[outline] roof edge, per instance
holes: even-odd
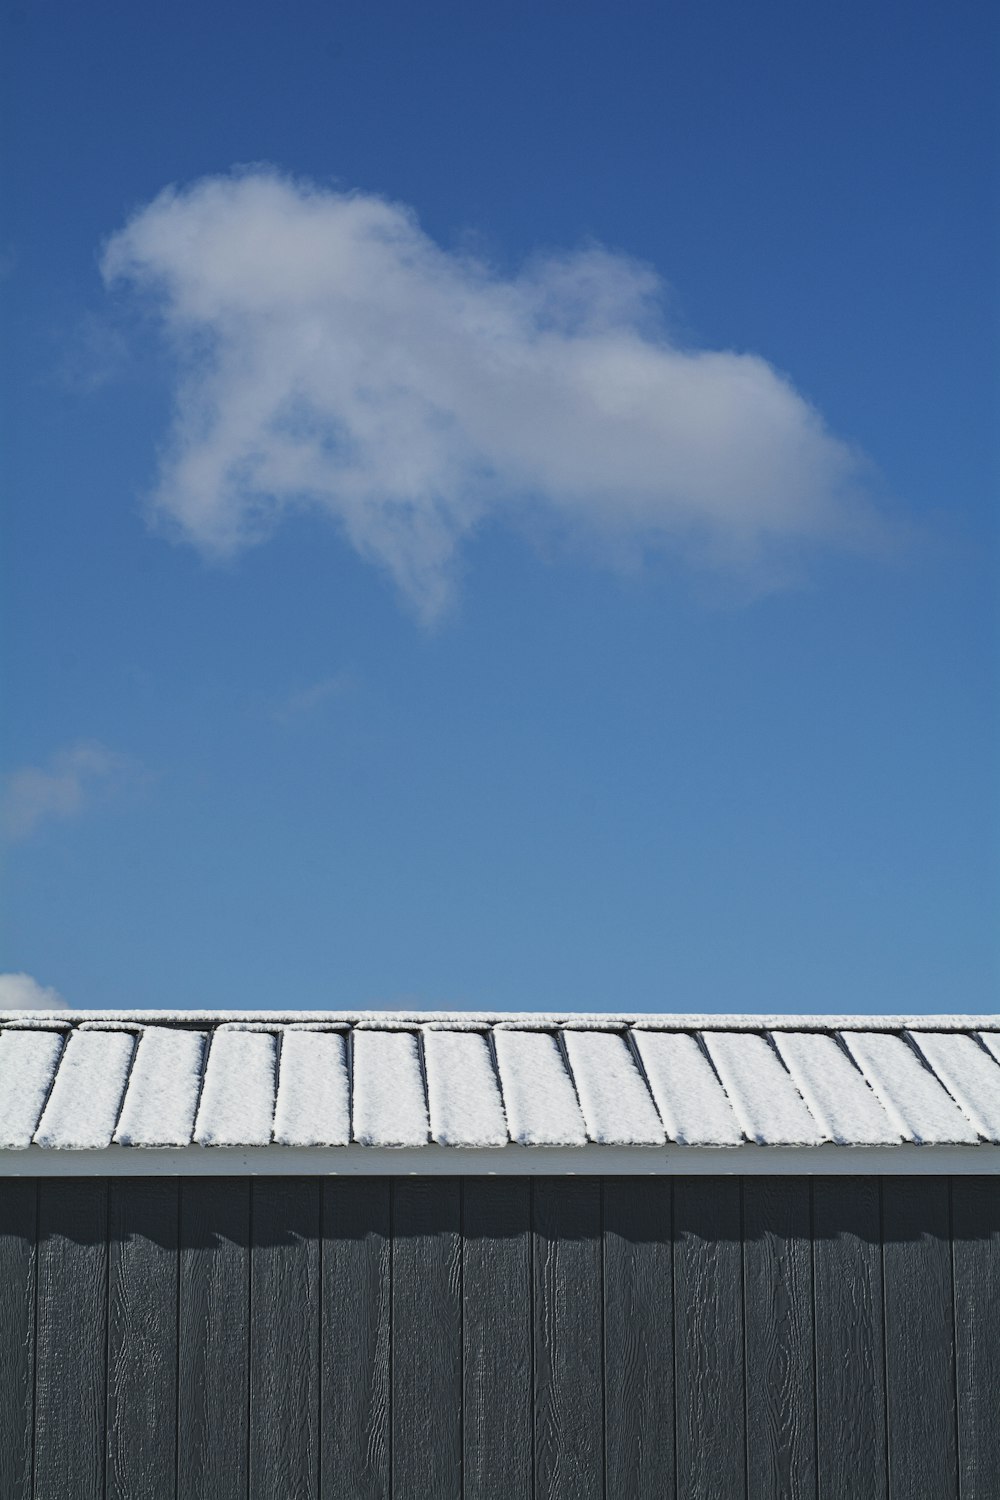
[[[378,1148],[355,1145],[334,1148],[269,1146],[257,1148],[143,1148],[114,1146],[93,1150],[61,1150],[31,1146],[23,1150],[0,1150],[0,1177],[52,1177],[377,1176],[696,1176],[875,1175],[879,1176],[952,1175],[1000,1175],[1000,1145],[849,1147],[826,1144],[818,1147],[739,1146],[735,1147],[615,1147],[611,1146],[462,1148],[431,1145],[409,1148]]]

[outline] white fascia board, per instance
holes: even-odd
[[[460,1148],[430,1145],[413,1148],[381,1148],[364,1146],[235,1148],[191,1146],[159,1149],[113,1146],[91,1150],[61,1150],[37,1147],[0,1151],[0,1177],[229,1176],[527,1176],[874,1175],[1000,1175],[1000,1145],[849,1147],[828,1144],[816,1147],[641,1147],[623,1146]]]

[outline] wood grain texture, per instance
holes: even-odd
[[[319,1481],[320,1302],[319,1250],[321,1184],[317,1179],[259,1178],[252,1183],[250,1335],[250,1500],[317,1500]]]
[[[791,1500],[814,1500],[816,1489],[816,1424],[813,1345],[813,1303],[810,1183],[808,1177],[746,1178],[743,1189],[744,1278],[747,1430],[752,1437],[747,1449],[747,1493],[750,1500],[769,1500],[776,1495]]]
[[[248,1489],[248,1455],[250,1212],[250,1180],[245,1178],[185,1179],[180,1183],[180,1294],[179,1317],[178,1500],[246,1500]]]
[[[603,1229],[604,1269],[604,1333],[607,1493],[623,1500],[671,1500],[675,1497],[674,1444],[672,1233],[671,1183],[666,1179],[610,1180],[604,1184]]]
[[[120,1179],[109,1181],[108,1416],[106,1466],[106,1500],[174,1500],[177,1402],[178,1183],[169,1179]]]
[[[39,1182],[39,1224],[36,1361],[35,1500],[103,1500],[106,1408],[108,1183],[100,1179],[50,1179]]]
[[[532,1184],[534,1327],[535,1470],[537,1500],[596,1500],[604,1494],[604,1447],[603,1402],[601,1187],[599,1179],[569,1178],[535,1179]]]
[[[28,1500],[31,1495],[34,1410],[34,1357],[37,1184],[31,1180],[8,1179],[0,1183],[0,1495],[15,1500]]]
[[[462,1321],[459,1180],[444,1178],[395,1179],[393,1189],[392,1327],[392,1495],[400,1500],[458,1500],[462,1492]]]
[[[552,1179],[118,1179],[22,1180],[0,1184],[0,1500],[391,1500],[746,1500],[746,1496],[838,1500],[1000,1500],[1000,1186],[996,1178],[614,1179]]]
[[[957,1495],[956,1416],[949,1197],[949,1183],[944,1177],[883,1178],[883,1247],[890,1500],[954,1500]]]
[[[321,1471],[323,1500],[387,1500],[391,1493],[390,1456],[391,1188],[390,1179],[331,1179],[323,1184],[321,1282],[322,1321]]]
[[[887,1492],[882,1264],[879,1181],[869,1177],[816,1178],[813,1183],[814,1287],[816,1338],[816,1391],[818,1434],[819,1500],[886,1500]]]
[[[508,1178],[470,1178],[463,1182],[463,1369],[464,1373],[463,1436],[465,1494],[473,1500],[531,1500],[533,1490],[532,1437],[532,1315],[530,1185],[527,1180]]]
[[[734,1500],[745,1495],[746,1452],[740,1179],[707,1177],[674,1179],[674,1322],[677,1354],[675,1387],[677,1491],[686,1500]]]
[[[952,1180],[952,1225],[957,1367],[959,1471],[961,1500],[1000,1500],[1000,1179],[993,1177],[967,1177]]]

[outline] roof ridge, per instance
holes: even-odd
[[[686,1031],[881,1031],[1000,1030],[1000,1013],[982,1014],[944,1013],[921,1015],[893,1014],[812,1014],[661,1012],[602,1012],[344,1009],[338,1010],[195,1009],[153,1008],[129,1010],[98,1009],[0,1010],[0,1026],[103,1026],[109,1029],[148,1025],[251,1025],[266,1029],[294,1024],[405,1027],[448,1023],[516,1028],[606,1029],[610,1027]]]

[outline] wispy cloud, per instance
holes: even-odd
[[[89,396],[126,371],[129,357],[129,343],[125,333],[109,319],[89,312],[83,315],[69,334],[60,328],[61,353],[54,370],[54,380],[61,388],[79,396]]]
[[[66,1008],[65,1002],[54,988],[44,986],[25,972],[0,973],[0,1010],[18,1011],[40,1009],[45,1010]]]
[[[71,819],[82,813],[95,797],[135,776],[138,768],[130,758],[112,751],[98,742],[86,741],[56,751],[43,766],[24,766],[13,771],[4,778],[2,810],[6,836],[13,841],[27,838],[46,822]]]
[[[293,692],[271,708],[270,716],[276,723],[289,724],[307,718],[326,703],[347,693],[353,687],[353,679],[348,672],[340,672],[324,678]]]
[[[489,515],[545,528],[618,561],[670,547],[697,561],[766,573],[808,542],[855,543],[874,524],[859,479],[862,463],[784,376],[756,354],[684,347],[661,318],[662,285],[655,271],[624,255],[593,247],[536,257],[513,277],[433,243],[407,208],[365,193],[341,193],[255,169],[163,192],[108,242],[103,257],[104,276],[155,296],[179,361],[176,415],[153,499],[154,513],[205,552],[224,555],[265,538],[288,509],[307,506],[329,512],[355,549],[387,570],[424,618],[433,618],[448,602],[459,544]]]

